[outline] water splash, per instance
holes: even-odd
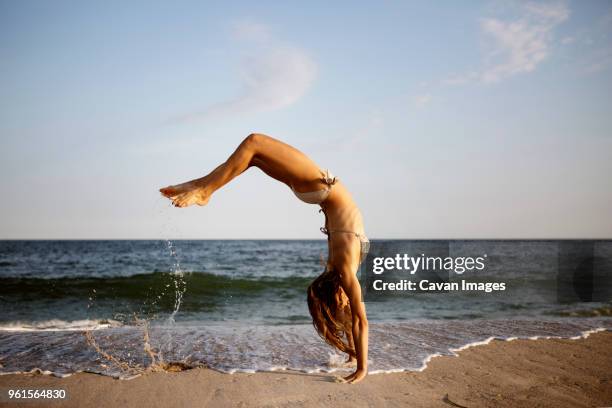
[[[133,326],[142,328],[142,350],[144,351],[142,363],[131,361],[121,357],[115,351],[106,350],[99,345],[92,330],[86,330],[82,332],[88,345],[96,351],[107,363],[100,362],[101,367],[105,369],[109,368],[108,364],[119,369],[123,378],[127,377],[132,378],[146,371],[168,371],[175,372],[193,368],[188,364],[182,361],[165,361],[164,356],[164,349],[171,353],[172,335],[172,330],[166,330],[160,341],[159,347],[156,349],[152,346],[149,331],[149,321],[152,317],[139,318],[136,312],[133,312]],[[174,289],[174,306],[172,311],[165,321],[168,326],[175,326],[175,318],[180,309],[186,289],[185,273],[182,269],[178,251],[174,242],[168,238],[163,241],[171,259],[170,272]],[[96,289],[91,289],[87,307],[89,313],[96,302]],[[167,293],[165,289],[153,299],[154,303],[160,300]],[[164,230],[168,230],[169,219],[166,215],[162,224]],[[170,226],[176,225],[170,221]],[[164,215],[162,210],[159,215]],[[129,351],[126,356],[130,357]],[[146,361],[147,357],[150,361]]]
[[[138,375],[142,370],[139,365],[133,366],[130,363],[123,361],[104,350],[99,346],[91,330],[87,330],[82,333],[85,337],[86,341],[93,349],[110,363],[114,365],[120,369],[122,373],[126,374],[130,376]],[[103,369],[109,367],[103,363],[100,363]]]
[[[176,323],[175,319],[180,309],[186,289],[185,273],[182,269],[178,250],[176,244],[169,238],[165,238],[165,245],[171,259],[170,273],[174,290],[174,305],[173,310],[165,321],[166,324],[174,327]],[[171,330],[167,330],[160,340],[160,344],[157,353],[158,361],[153,361],[152,366],[156,369],[165,370],[180,371],[185,368],[179,363],[171,363],[164,361],[164,353],[171,354],[172,350],[173,335]],[[159,215],[163,217],[162,226],[164,230],[164,235],[168,236],[172,231],[176,236],[177,232],[176,222],[172,220],[176,210],[170,203],[165,210]],[[148,343],[148,321],[145,325],[145,343]],[[167,212],[169,207],[170,213]]]
[[[144,319],[143,324],[144,350],[151,360],[151,364],[147,368],[148,371],[158,372],[162,371],[171,372],[178,372],[187,370],[193,368],[192,366],[183,361],[164,361],[160,350],[156,352],[151,345],[148,321]]]
[[[180,265],[180,260],[174,242],[166,238],[166,244],[170,254],[173,263],[171,267],[171,271],[175,290],[175,300],[174,309],[168,318],[168,323],[175,324],[175,315],[179,312],[183,297],[186,290],[186,283],[183,270]]]
[[[112,354],[101,347],[98,343],[92,330],[87,330],[82,332],[87,344],[93,348],[98,354],[106,360],[107,364],[99,361],[100,367],[106,370],[110,368],[109,365],[117,368],[121,371],[120,378],[128,379],[136,377],[145,372],[178,372],[191,369],[193,366],[184,361],[165,361],[160,350],[156,350],[151,344],[151,340],[149,330],[149,321],[146,319],[140,319],[134,313],[134,327],[142,327],[143,359],[142,363],[127,360]],[[147,365],[146,360],[147,356],[150,361]],[[128,358],[131,353],[127,353]]]

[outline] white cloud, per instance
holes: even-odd
[[[217,117],[282,109],[295,103],[310,89],[317,75],[317,65],[314,61],[306,52],[295,46],[280,44],[273,39],[267,26],[251,22],[243,22],[233,24],[233,38],[254,40],[258,42],[244,57],[239,68],[239,79],[242,84],[242,88],[238,96],[210,106],[202,111],[183,116],[179,120],[207,119]]]
[[[428,93],[427,94],[423,94],[415,96],[414,98],[414,102],[417,107],[422,107],[428,104],[432,99],[432,95]]]
[[[506,20],[499,18],[486,18],[481,20],[481,30],[484,34],[487,45],[487,49],[482,68],[468,73],[451,77],[443,81],[444,84],[461,84],[476,81],[488,83],[497,82],[512,76],[533,71],[549,56],[553,38],[552,33],[555,27],[564,21],[569,17],[569,10],[564,2],[534,3],[528,2],[521,4],[519,16],[511,20]]]

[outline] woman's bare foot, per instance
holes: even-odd
[[[367,370],[361,369],[357,369],[355,372],[348,376],[343,378],[344,382],[351,384],[354,384],[359,382],[364,379],[367,375]]]
[[[210,194],[206,188],[195,181],[191,181],[184,183],[166,187],[159,190],[164,196],[172,200],[172,204],[177,207],[186,207],[195,204],[202,206],[208,203],[210,198]]]

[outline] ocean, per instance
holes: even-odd
[[[128,379],[148,370],[180,370],[201,366],[229,373],[292,369],[307,372],[331,372],[350,369],[343,364],[344,357],[336,353],[318,337],[312,326],[306,303],[306,287],[323,269],[321,258],[327,255],[325,240],[110,240],[106,241],[0,241],[0,373],[40,372],[63,376],[84,371]],[[370,327],[370,373],[377,373],[422,369],[434,355],[453,355],[459,349],[495,339],[554,337],[580,337],[594,331],[612,328],[612,302],[558,302],[557,273],[550,268],[535,266],[526,271],[518,265],[515,273],[494,269],[463,274],[461,279],[505,281],[507,290],[500,292],[408,293],[366,303]],[[521,262],[524,248],[515,245],[517,263]],[[539,252],[550,250],[550,243],[542,242]]]

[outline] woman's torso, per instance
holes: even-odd
[[[320,205],[325,213],[327,223],[326,228],[331,231],[336,230],[342,230],[351,231],[358,234],[365,235],[362,214],[348,191],[339,180],[333,187],[327,199]]]
[[[356,265],[362,261],[369,248],[369,242],[366,236],[361,213],[348,190],[341,181],[326,170],[319,170],[321,178],[300,185],[300,192],[296,191],[293,183],[289,185],[299,199],[310,204],[319,204],[325,215],[325,225],[322,231],[328,234],[329,260],[333,265],[337,259],[334,254],[346,254],[347,250],[354,253]]]

